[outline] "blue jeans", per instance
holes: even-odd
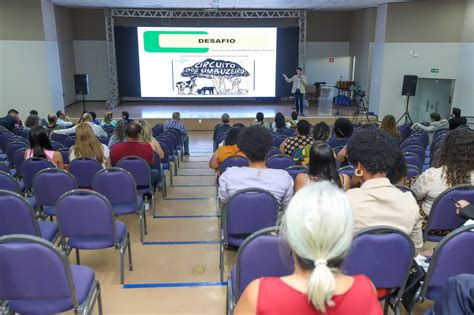
[[[304,95],[305,94],[301,93],[300,89],[296,89],[295,94],[294,92],[295,99],[296,111],[301,114],[303,114],[303,109]]]

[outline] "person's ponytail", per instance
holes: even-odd
[[[326,305],[330,306],[334,305],[332,298],[336,289],[336,284],[333,272],[331,270],[327,265],[327,261],[322,259],[317,259],[314,264],[315,266],[312,272],[308,281],[308,288],[307,295],[310,302],[316,310],[317,310],[325,314],[326,310]]]

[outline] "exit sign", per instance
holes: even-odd
[[[431,68],[431,73],[439,73],[439,68]]]

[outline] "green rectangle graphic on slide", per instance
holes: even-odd
[[[189,37],[192,36],[192,37],[196,36],[196,43],[199,43],[199,39],[198,35],[208,35],[208,32],[204,31],[145,31],[143,37],[144,35],[144,48],[146,52],[153,53],[207,53],[210,49],[207,47],[179,47],[180,37],[188,39],[183,42],[189,43]],[[160,44],[160,35],[167,35],[168,41],[169,42],[177,43],[171,47],[163,47]]]

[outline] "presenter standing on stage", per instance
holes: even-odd
[[[291,92],[294,94],[295,100],[296,110],[301,116],[305,116],[303,112],[303,109],[304,95],[306,92],[307,77],[303,73],[303,72],[302,68],[298,67],[297,69],[296,67],[296,73],[293,77],[289,78],[288,78],[286,74],[283,74],[283,76],[288,83],[293,83]]]

